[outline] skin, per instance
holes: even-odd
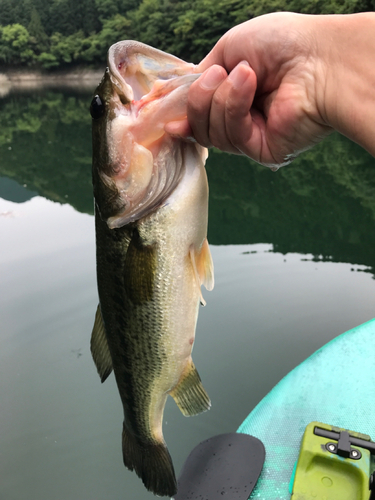
[[[192,84],[189,92],[187,120],[168,123],[165,130],[175,136],[197,141],[207,147],[213,146],[230,153],[246,155],[258,162],[275,169],[290,162],[303,151],[313,146],[335,129],[359,144],[375,156],[375,13],[312,16],[290,13],[276,13],[255,18],[237,26],[226,33],[195,70],[203,75]]]

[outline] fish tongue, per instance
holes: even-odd
[[[134,104],[137,115],[131,130],[136,141],[144,147],[148,147],[163,136],[165,134],[164,129],[165,124],[171,121],[176,121],[184,119],[187,114],[187,102],[188,92],[191,85],[199,76],[197,73],[174,78],[166,81],[157,80],[154,84],[150,92],[139,101]]]

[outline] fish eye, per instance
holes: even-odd
[[[105,107],[99,95],[96,95],[92,100],[90,107],[90,113],[93,119],[96,120],[100,118],[104,115]]]

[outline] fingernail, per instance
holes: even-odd
[[[248,72],[243,70],[245,67],[249,67],[249,63],[248,62],[244,60],[239,63],[232,71],[229,75],[228,79],[232,82],[232,84],[235,89],[239,89],[244,83],[246,80],[248,76]]]
[[[202,87],[208,90],[211,90],[217,87],[222,80],[224,79],[223,76],[222,72],[219,67],[210,67],[202,77],[200,82],[201,86]]]

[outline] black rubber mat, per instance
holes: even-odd
[[[212,437],[196,446],[188,457],[182,469],[178,482],[178,492],[173,498],[177,500],[247,500],[255,486],[262,469],[265,458],[265,450],[261,441],[254,437],[239,433],[229,433]]]

